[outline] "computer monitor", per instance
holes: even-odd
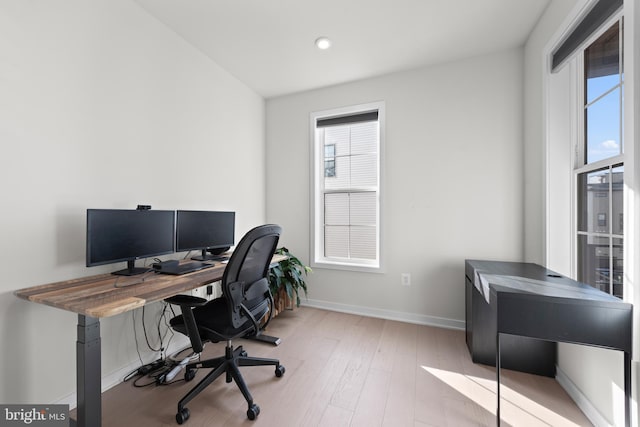
[[[176,252],[185,251],[200,250],[202,255],[191,258],[195,260],[200,260],[215,259],[217,254],[222,253],[234,244],[235,222],[235,212],[215,211],[202,211],[178,210],[176,218]],[[213,252],[214,255],[207,254],[207,251]]]
[[[130,210],[108,209],[87,209],[86,260],[87,267],[126,261],[128,268],[111,273],[118,275],[134,275],[146,272],[148,268],[135,268],[135,259],[151,257],[175,252],[175,212],[164,210]]]

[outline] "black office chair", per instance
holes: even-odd
[[[249,357],[242,347],[233,348],[232,339],[252,336],[259,333],[261,320],[270,315],[270,306],[273,302],[268,283],[268,269],[279,239],[281,227],[274,225],[263,225],[250,230],[239,242],[227,264],[222,281],[222,296],[211,301],[189,296],[176,296],[166,301],[181,306],[182,314],[171,319],[170,323],[173,329],[189,336],[195,354],[203,351],[203,341],[219,342],[227,341],[225,355],[217,358],[187,364],[185,368],[185,381],[193,380],[197,368],[212,368],[213,370],[179,401],[176,422],[181,425],[190,417],[190,411],[184,406],[222,374],[226,372],[226,383],[234,380],[247,401],[248,405],[247,415],[250,420],[255,420],[261,410],[255,403],[239,370],[239,366],[275,365],[275,376],[280,377],[286,372],[284,366],[276,359]]]

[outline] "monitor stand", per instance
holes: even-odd
[[[218,255],[212,254],[208,254],[206,249],[202,249],[202,252],[200,256],[195,256],[191,258],[193,260],[200,261],[215,260],[219,260],[223,258]]]
[[[132,276],[142,274],[146,272],[150,271],[150,269],[145,267],[135,267],[135,260],[127,260],[127,268],[125,269],[113,272],[111,274],[115,275],[128,276]]]

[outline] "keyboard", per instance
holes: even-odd
[[[186,263],[171,265],[162,266],[162,268],[155,270],[158,272],[163,274],[178,275],[186,274],[206,268],[212,267],[215,265],[212,263],[191,261]]]
[[[206,257],[205,261],[217,261],[219,262],[224,261],[228,261],[231,257],[227,255],[209,255],[209,253]],[[198,257],[193,257],[190,259],[198,261],[203,261],[203,258],[200,256],[196,256]]]

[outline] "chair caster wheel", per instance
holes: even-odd
[[[285,371],[285,367],[282,365],[278,365],[275,370],[275,373],[276,377],[281,377],[284,375]]]
[[[247,415],[250,421],[251,419],[252,421],[256,419],[260,412],[260,409],[258,405],[254,404],[252,404],[247,411]]]
[[[179,411],[176,415],[176,420],[179,425],[181,425],[190,418],[190,411],[186,407]]]
[[[184,378],[186,382],[188,382],[192,380],[195,376],[196,372],[192,369],[189,369],[185,371]]]
[[[243,357],[247,357],[248,355],[248,353],[247,352],[243,350],[243,352],[242,350],[239,354],[239,356]]]

